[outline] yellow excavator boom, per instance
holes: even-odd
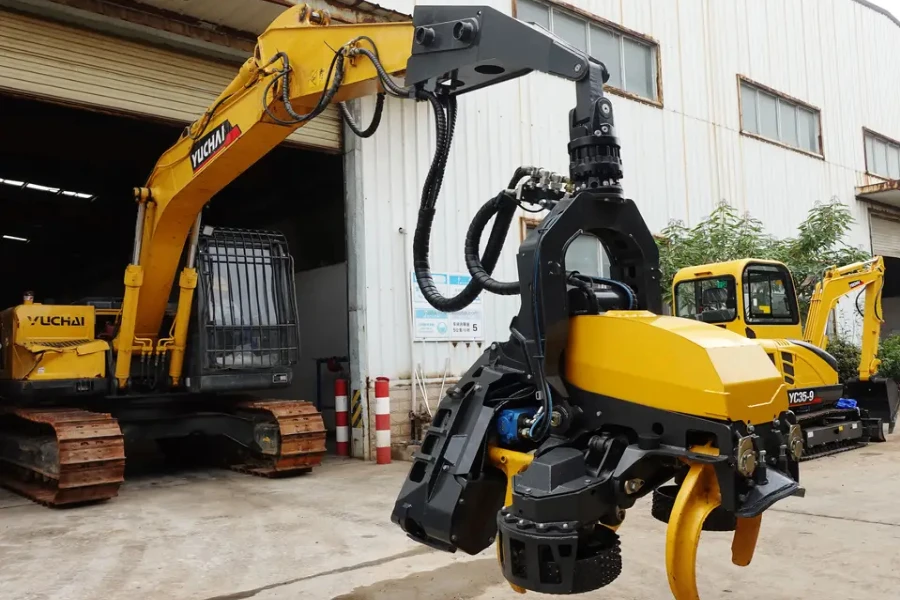
[[[840,298],[854,291],[865,292],[865,306],[862,312],[863,324],[859,377],[860,381],[867,381],[877,372],[880,361],[877,357],[881,328],[883,322],[881,301],[885,270],[883,257],[876,256],[868,260],[840,267],[830,267],[825,273],[821,282],[817,283],[811,301],[804,332],[804,341],[824,349],[827,345],[827,324],[830,313],[835,307]]]
[[[120,328],[116,342],[117,358],[115,374],[121,388],[127,385],[133,352],[172,351],[170,375],[175,382],[180,377],[192,297],[197,278],[192,255],[180,280],[181,292],[171,337],[158,341],[159,332],[186,240],[201,211],[211,198],[305,123],[286,112],[285,98],[297,113],[308,113],[316,107],[332,75],[329,67],[339,52],[344,63],[343,78],[331,102],[341,102],[383,91],[374,65],[364,57],[351,56],[349,50],[358,46],[377,51],[382,67],[391,76],[404,71],[412,44],[412,22],[330,25],[327,14],[299,5],[286,10],[259,37],[254,56],[248,59],[230,84],[209,107],[158,160],[144,187],[134,191],[140,209],[135,234],[135,250],[125,275],[125,291]]]

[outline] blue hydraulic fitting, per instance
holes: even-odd
[[[515,443],[520,440],[519,430],[528,426],[524,423],[525,419],[533,417],[536,412],[536,408],[512,408],[510,409],[505,409],[500,412],[496,422],[496,426],[501,442],[505,445],[510,445]]]

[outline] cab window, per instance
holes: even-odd
[[[736,318],[736,304],[735,279],[729,276],[709,278],[680,282],[675,287],[675,316],[711,323],[730,322]]]
[[[783,267],[772,265],[750,265],[745,268],[743,279],[743,286],[744,306],[746,315],[745,319],[749,323],[766,324],[794,324],[798,322],[794,291],[790,275]]]

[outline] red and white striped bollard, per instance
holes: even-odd
[[[389,379],[385,377],[377,377],[375,383],[376,410],[375,414],[376,436],[376,452],[377,464],[389,464],[391,461],[391,433],[390,412]]]
[[[349,456],[349,420],[347,386],[347,381],[343,379],[337,379],[335,382],[335,404],[336,448],[338,456]]]

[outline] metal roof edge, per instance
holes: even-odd
[[[185,52],[194,56],[237,65],[242,64],[253,50],[232,47],[188,35],[184,35],[149,25],[70,6],[50,0],[0,0],[0,11],[8,11],[29,17],[53,22],[131,41],[165,48],[179,52]]]
[[[406,21],[411,19],[412,15],[383,7],[376,3],[365,0],[321,0],[327,4],[335,4],[344,5],[347,9],[354,10],[358,10],[391,21]],[[300,0],[263,0],[266,2],[283,6],[290,7],[302,3]]]

